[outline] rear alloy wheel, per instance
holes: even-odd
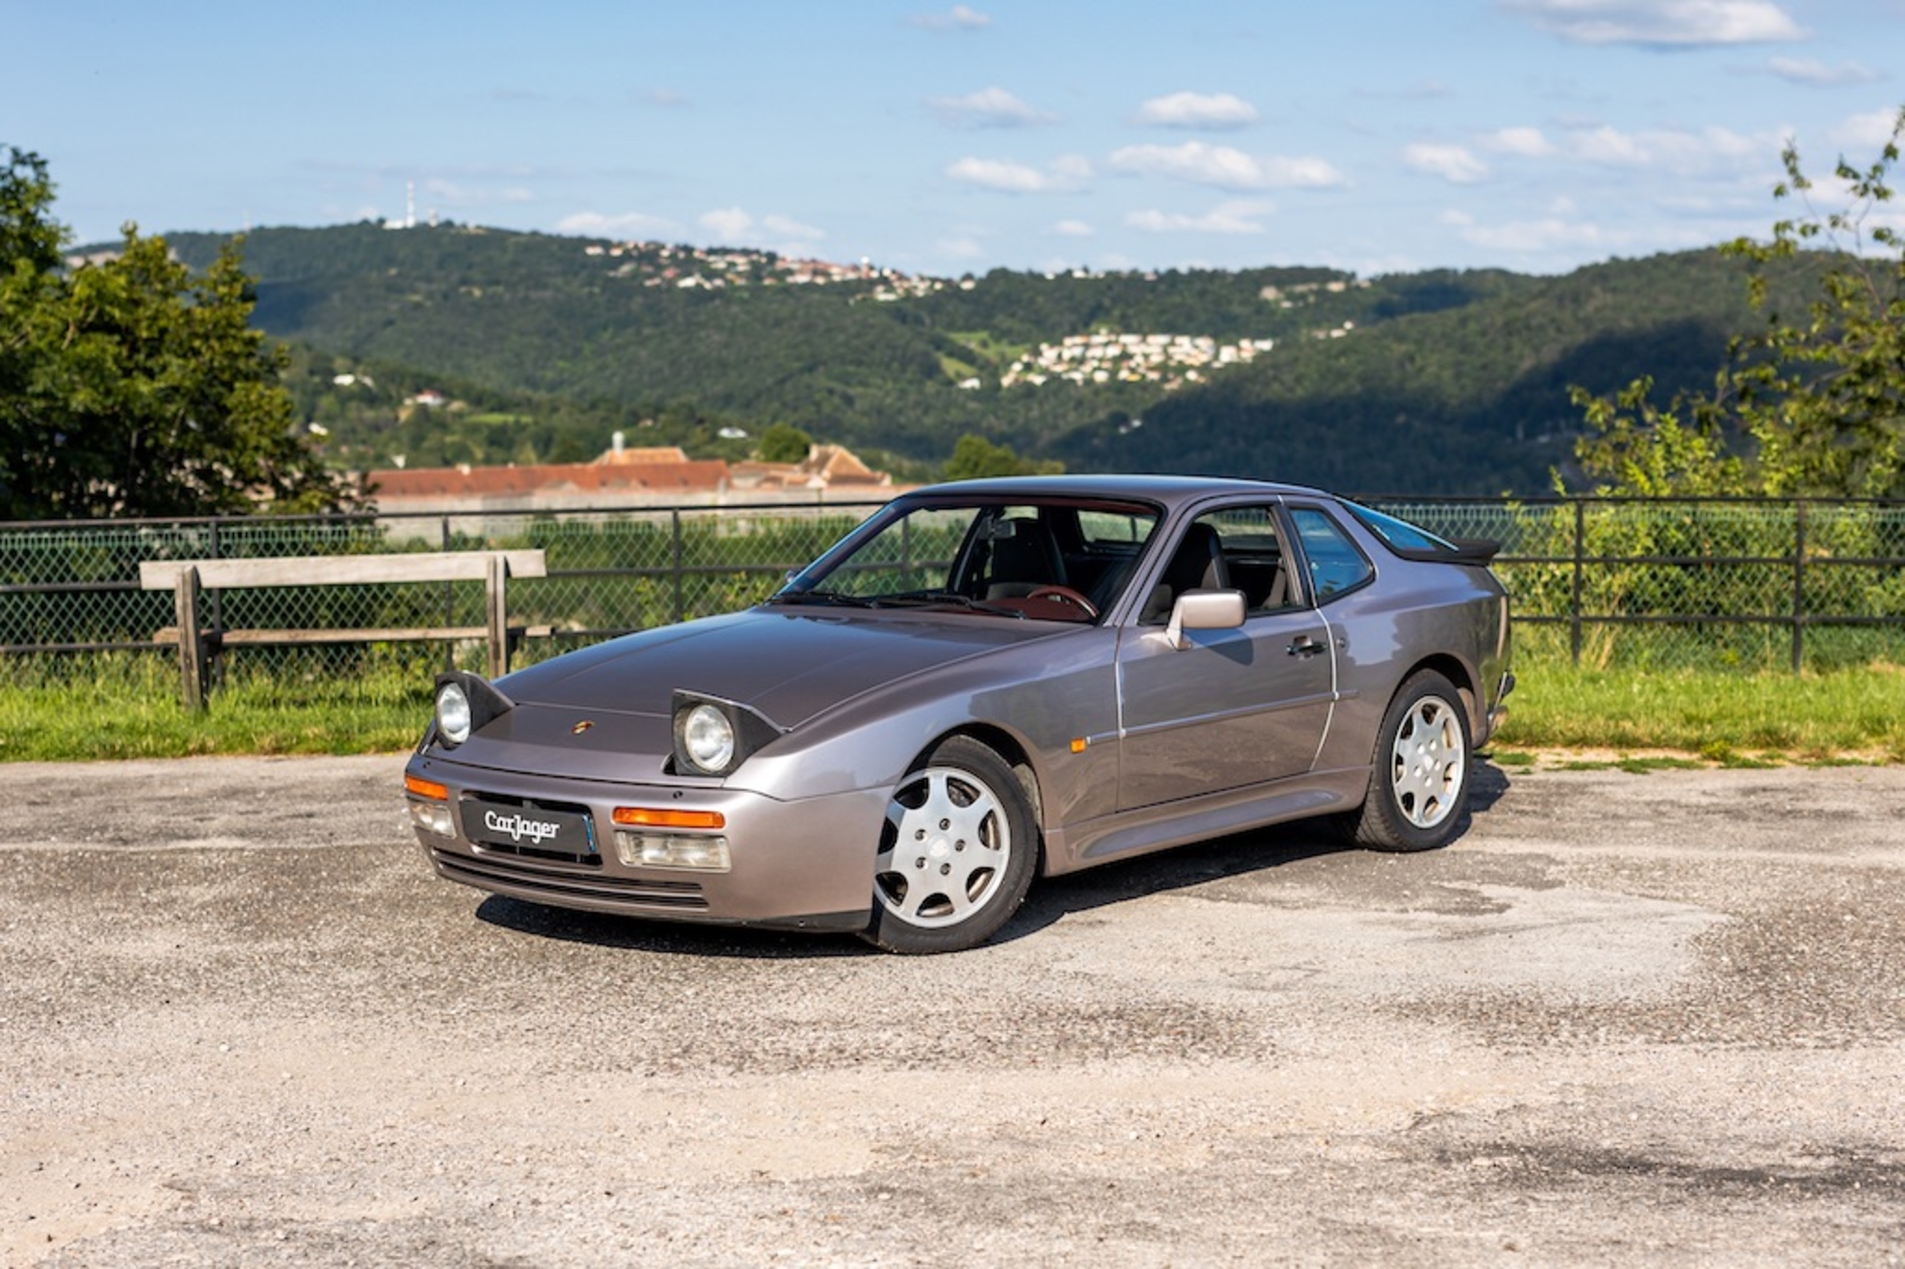
[[[1424,670],[1407,679],[1386,711],[1378,737],[1368,794],[1354,829],[1355,840],[1364,846],[1387,851],[1414,851],[1438,848],[1454,838],[1465,818],[1469,794],[1469,722],[1458,691],[1443,674]]]
[[[875,866],[873,918],[865,937],[880,947],[900,953],[927,953],[963,950],[979,944],[1002,927],[1020,905],[1028,889],[1037,857],[1036,830],[1028,801],[1016,775],[994,751],[968,737],[953,737],[938,747],[923,765],[902,779],[890,801]]]

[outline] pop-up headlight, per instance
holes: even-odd
[[[678,690],[673,697],[674,770],[686,775],[721,776],[732,772],[752,753],[779,735],[780,731],[760,715],[742,705]]]
[[[460,745],[489,722],[514,707],[514,703],[487,681],[476,675],[456,670],[437,677],[435,718],[437,738],[451,746]]]

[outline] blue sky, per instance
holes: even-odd
[[[108,239],[129,219],[148,232],[402,219],[412,184],[418,217],[574,234],[758,247],[940,275],[1008,268],[1329,265],[1369,274],[1447,266],[1546,272],[1768,232],[1781,144],[1790,137],[1822,176],[1837,156],[1873,160],[1905,98],[1905,0],[1151,0],[1045,0],[597,3],[335,2],[320,5],[0,0],[11,55],[0,83],[0,142],[41,153],[60,189],[55,211],[80,243]]]

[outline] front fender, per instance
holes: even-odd
[[[1114,630],[1093,630],[1088,637],[1048,641],[1015,649],[1008,666],[996,657],[979,658],[891,684],[819,715],[755,753],[726,783],[783,800],[868,789],[891,789],[907,773],[922,750],[949,733],[992,727],[1009,735],[1031,763],[1047,825],[1109,811],[1115,804],[1117,727]]]

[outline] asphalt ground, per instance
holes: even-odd
[[[11,1265],[603,1265],[1905,1264],[1905,768],[1480,773],[1472,826],[1451,849],[1410,857],[1346,851],[1306,825],[1245,835],[1043,884],[997,943],[956,957],[897,959],[844,939],[674,926],[542,909],[435,880],[408,831],[399,793],[399,757],[0,765],[0,1263]]]

